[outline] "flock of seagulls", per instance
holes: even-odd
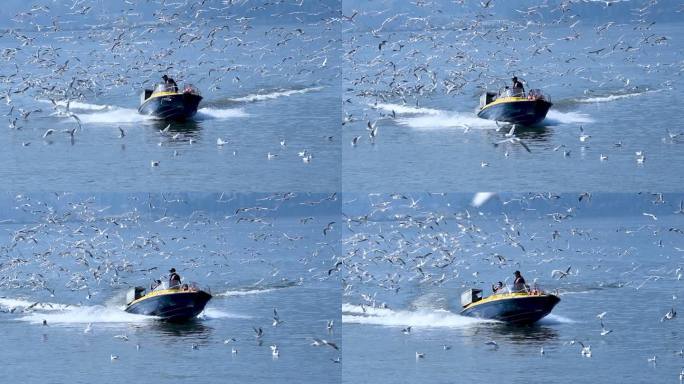
[[[158,263],[173,264],[181,271],[186,270],[189,278],[200,279],[204,276],[225,275],[228,282],[234,280],[224,271],[239,270],[244,263],[257,265],[263,275],[261,281],[287,275],[281,281],[303,285],[310,281],[334,281],[336,274],[328,271],[336,256],[334,250],[337,243],[335,224],[315,214],[320,209],[326,211],[336,204],[338,194],[320,195],[280,193],[245,199],[238,195],[216,195],[214,204],[226,207],[224,215],[198,209],[192,212],[173,214],[174,209],[182,211],[193,203],[184,195],[128,195],[122,203],[123,210],[103,205],[96,196],[81,196],[68,193],[58,193],[35,198],[27,195],[16,195],[13,200],[16,205],[3,208],[17,213],[3,222],[5,237],[0,243],[0,288],[5,292],[31,292],[36,301],[31,306],[0,307],[1,311],[20,316],[49,314],[41,311],[57,306],[54,302],[71,302],[64,310],[105,302],[115,292],[144,281],[152,281],[162,272]],[[312,337],[301,339],[302,346],[330,347],[318,353],[339,354],[340,347],[327,337],[335,337],[335,319],[331,318],[308,330]],[[278,332],[269,332],[264,326],[254,325],[253,334],[257,347],[267,340],[271,344],[274,359],[288,352],[290,340],[278,340]],[[274,328],[298,326],[300,320],[286,320],[279,308],[272,308],[271,324]],[[109,332],[110,327],[100,327],[90,321],[82,330],[84,336]],[[235,356],[245,337],[228,337],[222,340]],[[120,332],[111,336],[114,340],[133,343],[133,335]],[[282,209],[284,216],[298,225],[281,227],[279,213]],[[300,267],[292,272],[285,268],[287,258],[293,258]],[[111,362],[122,362],[128,360],[124,354],[111,355]],[[307,211],[303,218],[289,218],[289,212]],[[340,363],[340,355],[331,355],[332,363]],[[46,330],[50,329],[47,318],[41,321]],[[242,227],[245,231],[229,230],[230,226]],[[282,251],[292,252],[294,256],[284,256]],[[189,347],[197,350],[200,345],[194,344]]]
[[[361,307],[361,315],[351,311],[349,315],[382,319],[382,310],[392,310],[396,313],[387,323],[396,326],[399,309],[388,303],[411,303],[412,313],[404,321],[416,321],[425,309],[415,308],[423,292],[433,305],[458,315],[457,297],[465,288],[485,287],[500,278],[511,285],[512,270],[521,270],[530,284],[566,295],[557,309],[561,312],[565,301],[580,301],[587,296],[572,293],[590,293],[598,298],[607,289],[620,289],[622,297],[632,297],[648,287],[650,293],[677,289],[675,284],[684,278],[677,255],[682,252],[680,227],[672,219],[681,214],[684,201],[658,193],[621,196],[621,204],[640,207],[643,211],[624,216],[604,229],[593,228],[591,220],[596,220],[593,210],[606,204],[606,196],[599,203],[595,194],[585,192],[577,195],[542,193],[503,195],[487,193],[475,197],[471,206],[457,206],[453,201],[462,201],[461,197],[439,193],[403,194],[373,194],[355,197],[344,203],[346,234],[344,238],[342,279],[345,301]],[[579,304],[561,316],[571,316],[574,322],[562,328],[582,333],[561,343],[569,349],[576,347],[577,356],[588,359],[609,353],[606,349],[619,348],[625,337],[633,338],[634,330],[625,327],[624,321],[618,326],[615,318],[631,317],[622,308],[606,304],[612,312],[603,311],[595,316],[596,327]],[[397,331],[424,347],[436,340],[441,325],[430,325],[432,316],[416,324],[408,323]],[[657,328],[659,322],[677,324],[676,294],[670,303],[648,301],[655,308],[667,308],[658,319],[645,314],[633,323],[635,327]],[[650,255],[653,250],[668,258],[661,267],[647,267],[633,254]],[[505,331],[500,338],[483,339],[482,343],[493,353],[509,347]],[[662,350],[662,341],[640,339],[643,352]],[[536,349],[541,357],[550,358],[562,352],[545,345]],[[427,342],[415,329],[429,326],[431,338]],[[416,360],[427,360],[429,350],[415,350]],[[446,352],[457,348],[448,344],[441,344],[441,349]],[[476,339],[481,331],[478,326],[472,337]],[[634,236],[639,236],[641,246],[635,245]],[[658,216],[669,214],[665,222]],[[553,337],[543,343],[554,343]]]

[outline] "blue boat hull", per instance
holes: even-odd
[[[514,324],[531,324],[538,321],[549,314],[555,306],[561,299],[554,295],[540,295],[538,296],[515,297],[479,303],[473,303],[462,311],[460,315],[479,318],[496,320]]]
[[[197,112],[199,102],[203,99],[199,95],[188,93],[181,93],[169,95],[151,97],[145,100],[138,110],[142,114],[152,116],[159,119],[172,120],[184,120],[192,118]]]
[[[505,102],[486,106],[479,111],[478,116],[480,118],[528,126],[534,125],[543,121],[552,105],[553,104],[544,100],[529,100],[525,101]]]
[[[182,292],[153,296],[147,298],[143,297],[142,299],[131,304],[125,309],[126,312],[143,315],[155,316],[167,321],[183,321],[191,319],[197,316],[203,311],[205,306],[212,296],[206,292],[202,291],[194,292]]]

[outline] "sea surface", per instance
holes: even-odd
[[[682,22],[665,15],[681,15],[681,10],[670,2],[653,3],[633,1],[616,2],[607,8],[603,2],[578,2],[562,12],[557,4],[542,5],[535,2],[493,2],[487,9],[476,3],[422,2],[421,6],[397,3],[390,9],[353,2],[345,3],[345,14],[357,16],[343,30],[344,52],[343,76],[345,121],[343,131],[343,190],[353,192],[369,191],[556,190],[627,191],[650,190],[679,190],[684,156],[683,113],[678,104],[682,88]],[[531,151],[517,143],[502,143],[512,127],[476,117],[476,111],[483,91],[495,91],[511,83],[512,75],[525,80],[526,89],[539,88],[554,102],[545,120],[536,127],[518,127],[515,133]],[[377,128],[375,137],[369,137],[371,124]],[[581,128],[590,137],[581,142]],[[358,136],[356,145],[349,144]]]
[[[339,202],[327,195],[294,196],[206,194],[60,194],[4,195],[0,198],[2,217],[0,245],[0,324],[2,328],[4,376],[8,382],[36,383],[53,382],[89,383],[96,382],[153,382],[161,380],[180,382],[310,382],[339,383],[341,379],[340,351],[328,346],[312,347],[313,338],[324,339],[341,346],[339,283],[327,273],[339,243],[338,231],[334,227],[324,235],[321,230],[331,221],[338,221]],[[137,285],[148,287],[154,278],[165,278],[170,267],[175,267],[185,282],[193,281],[212,291],[213,297],[196,321],[173,325],[123,311],[126,289]],[[253,328],[263,328],[264,337],[256,338]],[[281,355],[273,358],[270,346],[276,345]],[[282,322],[273,327],[274,308]],[[334,321],[333,330],[328,330],[327,321]]]
[[[48,11],[23,9],[18,2],[11,2],[3,12],[8,17],[0,27],[2,98],[0,109],[6,123],[1,135],[0,178],[15,190],[166,191],[170,190],[199,191],[338,191],[341,177],[339,24],[328,20],[336,2],[320,2],[302,7],[287,3],[255,8],[243,2],[232,6],[216,1],[182,8],[178,4],[124,3],[98,4],[80,14],[69,3],[50,3]],[[137,113],[142,89],[151,89],[166,73],[181,85],[188,83],[198,87],[203,97],[196,118],[182,123],[153,120]],[[76,129],[72,137],[67,131]]]
[[[343,312],[343,383],[362,383],[531,382],[577,383],[652,382],[677,382],[684,363],[680,312],[683,302],[684,214],[679,210],[683,195],[664,195],[664,202],[653,203],[657,197],[646,194],[595,194],[578,202],[579,194],[546,195],[524,194],[495,195],[479,208],[471,206],[472,195],[455,194],[435,195],[416,193],[403,197],[384,195],[346,195],[343,210],[350,219],[350,229],[343,237],[345,261]],[[500,280],[511,285],[514,270],[520,270],[528,283],[559,294],[561,300],[550,315],[533,326],[518,327],[460,316],[460,295],[465,289],[480,287],[489,295],[491,285]],[[590,348],[591,357],[581,355],[581,343]],[[672,309],[679,314],[671,320],[663,319]],[[561,278],[557,270],[565,272],[570,268],[569,274]],[[419,203],[410,208],[412,198]]]

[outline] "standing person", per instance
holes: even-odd
[[[169,279],[169,288],[177,287],[181,285],[181,277],[176,272],[175,268],[172,268],[168,271],[170,272]]]
[[[172,88],[174,92],[177,92],[178,91],[178,87],[176,82],[165,74],[165,75],[162,76],[162,78],[167,89]]]
[[[515,278],[514,283],[514,291],[517,292],[523,292],[527,291],[528,288],[525,281],[520,272],[516,270],[514,273]]]
[[[515,75],[512,79],[513,84],[512,88],[512,92],[513,96],[522,96],[524,93],[524,87],[522,83],[522,81],[521,83]]]

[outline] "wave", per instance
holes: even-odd
[[[45,320],[48,325],[57,324],[116,323],[136,323],[152,321],[155,317],[132,314],[128,313],[117,307],[108,307],[96,305],[97,306],[73,306],[60,310],[46,312],[40,311],[33,312],[25,316],[19,318],[18,320],[28,322],[34,324],[40,324]]]
[[[8,311],[13,310],[21,309],[21,311],[32,310],[52,311],[63,310],[70,308],[71,306],[67,304],[63,304],[44,302],[29,301],[21,299],[4,298],[0,298],[0,307]]]
[[[646,91],[636,92],[620,94],[613,94],[604,96],[600,96],[574,99],[573,101],[579,103],[594,103],[611,102],[617,100],[629,98],[642,96],[651,93],[659,92],[662,90],[648,90]]]
[[[554,110],[550,110],[547,115],[543,123],[549,125],[567,124],[586,123],[591,123],[595,121],[588,115],[583,113],[575,112],[562,112]]]
[[[424,309],[413,311],[408,311],[404,310],[396,311],[385,308],[381,308],[363,307],[346,303],[342,305],[342,323],[378,325],[402,327],[409,326],[419,328],[461,328],[473,325],[492,321],[472,318],[459,315],[446,310],[428,310]]]
[[[388,103],[379,103],[377,104],[369,104],[372,108],[376,109],[380,109],[389,112],[393,112],[397,114],[418,114],[439,115],[445,112],[436,109],[416,107],[405,105],[394,104]]]
[[[241,319],[250,319],[250,316],[243,315],[222,311],[218,309],[214,308],[205,308],[203,312],[197,317],[200,319],[207,319],[205,320],[216,319],[230,318]]]
[[[563,316],[552,314],[550,314],[545,317],[537,322],[537,324],[570,324],[575,323],[577,322],[569,318]]]
[[[267,293],[282,289],[289,288],[301,285],[299,282],[281,282],[275,284],[260,286],[253,286],[236,288],[230,289],[226,291],[221,293],[215,294],[215,296],[229,297],[242,296],[246,296]]]
[[[397,119],[398,124],[421,130],[448,129],[497,129],[498,127],[494,121],[479,118],[474,113],[456,112],[439,111],[439,113],[434,113],[424,114],[420,116],[403,118]]]
[[[241,97],[233,98],[228,99],[234,102],[252,102],[268,100],[300,94],[316,91],[323,89],[322,85],[315,87],[311,87],[307,88],[286,90],[282,89],[266,93],[261,93],[251,94]]]
[[[87,113],[78,113],[77,115],[83,124],[91,123],[112,124],[147,122],[155,121],[154,117],[140,114],[136,109],[116,107],[110,107],[104,110],[99,110],[99,112]],[[249,115],[240,108],[219,109],[206,107],[199,109],[195,118],[196,120],[225,119],[244,117]],[[64,117],[61,113],[57,115]],[[73,122],[73,120],[68,121]]]

